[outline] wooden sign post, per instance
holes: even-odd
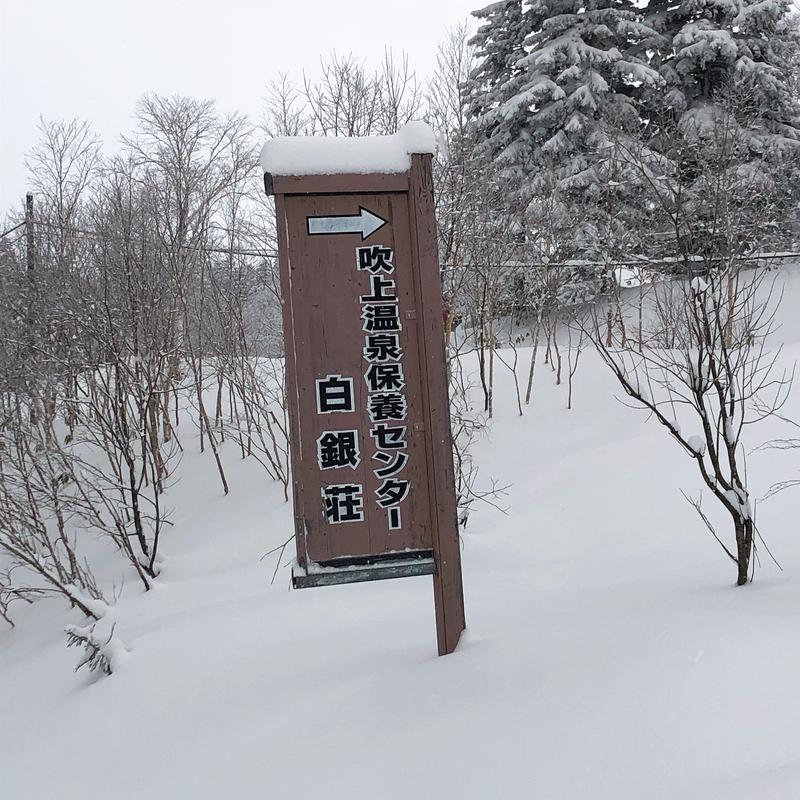
[[[433,577],[439,655],[454,651],[465,624],[444,341],[442,297],[438,260],[431,171],[432,133],[423,123],[414,123],[394,136],[358,139],[288,138],[269,141],[262,154],[266,191],[275,198],[283,313],[297,559],[292,581],[297,588],[429,574]]]

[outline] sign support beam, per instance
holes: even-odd
[[[431,155],[414,154],[411,158],[409,189],[412,246],[418,266],[415,272],[419,295],[427,299],[421,308],[422,345],[426,376],[424,397],[432,444],[428,451],[432,479],[431,506],[433,546],[437,567],[433,580],[438,650],[440,656],[452,653],[456,648],[465,625],[465,617],[459,533],[458,529],[447,374],[441,365],[446,364],[442,294],[435,220]]]

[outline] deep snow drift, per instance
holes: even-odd
[[[232,447],[224,452],[233,492],[222,498],[211,458],[186,453],[180,482],[169,492],[175,524],[163,546],[167,559],[156,589],[145,596],[132,583],[122,589],[117,614],[119,633],[132,650],[122,669],[107,679],[71,672],[78,654],[63,647],[62,624],[80,621],[49,604],[17,612],[17,630],[0,629],[0,793],[3,797],[46,798],[306,798],[614,798],[779,799],[800,797],[800,540],[797,529],[800,488],[758,505],[758,523],[783,572],[763,552],[754,584],[736,589],[734,568],[679,493],[701,489],[694,465],[656,424],[614,400],[615,386],[596,358],[586,352],[575,377],[574,410],[566,411],[566,386],[556,387],[548,367],[539,364],[533,405],[517,418],[510,375],[499,363],[495,421],[477,449],[482,479],[514,484],[499,501],[509,513],[477,505],[462,539],[468,632],[454,656],[436,658],[430,577],[291,592],[285,566],[270,585],[276,557],[260,558],[291,532],[290,509],[256,464],[239,461]],[[796,476],[800,452],[758,451],[748,459],[752,494],[761,497],[774,480]],[[785,272],[787,289],[782,308],[785,364],[800,356],[800,269]],[[752,430],[752,445],[790,430],[773,421]],[[799,386],[786,413],[800,420]]]

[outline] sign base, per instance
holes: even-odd
[[[332,585],[343,584],[436,574],[436,566],[433,552],[424,550],[392,554],[379,558],[374,557],[359,559],[339,559],[323,564],[314,564],[312,569],[307,570],[295,563],[292,572],[292,584],[295,589]]]

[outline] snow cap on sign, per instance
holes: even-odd
[[[410,168],[410,154],[415,153],[433,153],[435,149],[435,136],[430,126],[420,121],[412,121],[392,135],[384,136],[350,137],[279,137],[267,141],[261,152],[261,164],[264,172],[274,175],[311,175],[389,173],[404,172]]]

